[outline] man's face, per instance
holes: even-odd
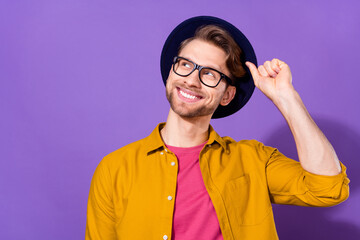
[[[171,68],[167,81],[166,88],[166,95],[173,111],[180,116],[188,118],[204,116],[212,116],[219,104],[226,105],[231,101],[235,93],[235,87],[231,86],[226,88],[225,80],[221,80],[218,86],[214,88],[207,87],[200,82],[198,75],[198,70],[196,70],[187,77],[183,77],[175,74]],[[229,76],[230,74],[226,66],[226,53],[221,48],[199,39],[195,39],[188,43],[179,54],[179,56],[186,58],[200,65],[213,68]]]

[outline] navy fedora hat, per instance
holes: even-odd
[[[216,25],[226,30],[233,38],[243,51],[244,57],[244,62],[247,61],[254,63],[257,67],[257,61],[255,53],[249,41],[241,31],[230,23],[222,19],[210,16],[197,16],[186,20],[179,24],[169,35],[163,47],[161,55],[161,73],[163,81],[165,85],[173,62],[173,58],[177,55],[181,42],[189,38],[193,37],[198,28],[205,25]],[[214,119],[228,116],[240,110],[249,100],[253,92],[255,87],[250,71],[244,63],[245,69],[247,73],[246,76],[235,80],[236,94],[233,100],[226,106],[219,105],[212,117]]]

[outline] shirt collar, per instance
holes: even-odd
[[[160,148],[164,148],[165,146],[160,134],[160,130],[165,126],[165,123],[159,123],[157,126],[148,137],[145,138],[146,143],[145,145],[147,154]]]
[[[161,149],[165,149],[165,145],[162,139],[160,134],[160,130],[164,127],[166,123],[159,123],[149,136],[145,138],[145,145],[147,154],[161,148]],[[207,144],[211,144],[215,143],[215,142],[219,144],[226,150],[226,146],[225,142],[218,134],[213,128],[210,124],[209,129],[209,136]]]
[[[225,149],[226,151],[226,146],[225,142],[222,137],[220,137],[216,131],[215,131],[211,125],[209,127],[209,135],[208,144],[214,144],[212,143],[216,142],[221,145],[221,147]]]

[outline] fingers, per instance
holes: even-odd
[[[275,58],[270,61],[263,62],[265,63],[257,68],[253,63],[249,62],[244,63],[248,66],[248,67],[254,79],[255,80],[256,80],[260,77],[269,77],[276,78],[276,77],[279,73],[282,70],[280,69],[286,65],[287,64]]]
[[[281,61],[277,59],[274,58],[270,63],[272,69],[277,73],[279,73],[281,69],[280,68],[280,63]]]
[[[266,61],[264,64],[264,66],[266,70],[269,75],[270,76],[274,78],[278,75],[276,74],[280,71],[277,68],[276,63],[275,65],[274,61]]]
[[[245,63],[246,65],[249,69],[253,77],[253,79],[258,79],[260,76],[260,74],[257,67],[251,62],[248,61]]]
[[[281,70],[281,65],[284,64],[284,63],[279,60],[274,58],[273,60],[264,62],[264,64],[259,66],[259,71],[262,76],[266,77],[270,77],[275,78],[277,75]]]
[[[260,65],[258,68],[258,69],[260,73],[263,77],[269,77],[268,71],[266,69],[263,65]]]

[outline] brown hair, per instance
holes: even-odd
[[[234,78],[240,78],[246,76],[246,71],[244,67],[244,59],[243,52],[239,46],[228,32],[222,28],[218,26],[214,25],[206,25],[198,28],[195,33],[194,37],[186,39],[180,44],[179,48],[179,52],[190,42],[195,39],[199,39],[213,44],[219,47],[224,50],[227,55],[226,65],[230,72],[231,76],[229,76],[234,82]]]

